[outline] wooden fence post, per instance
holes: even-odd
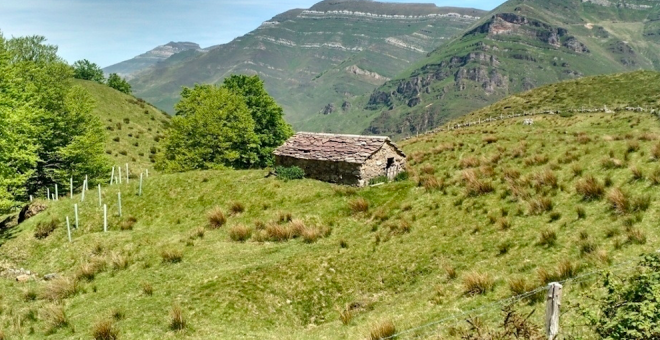
[[[554,340],[557,336],[559,332],[559,321],[560,309],[562,293],[562,285],[558,283],[550,283],[548,287],[546,310],[546,331],[549,340]]]

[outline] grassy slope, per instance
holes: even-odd
[[[169,122],[169,117],[149,104],[137,102],[135,97],[127,95],[106,86],[88,81],[76,80],[75,82],[88,90],[96,101],[96,106],[93,113],[99,117],[106,130],[106,153],[113,162],[120,165],[129,162],[137,172],[152,167],[150,156],[152,147],[158,148],[160,138],[164,132],[164,126]]]
[[[169,312],[174,302],[182,305],[189,322],[184,338],[352,339],[364,337],[375,322],[390,318],[401,330],[511,295],[506,280],[525,277],[531,287],[542,285],[536,271],[540,268],[554,270],[564,259],[579,263],[585,270],[608,267],[606,258],[616,263],[631,259],[641,252],[655,249],[660,233],[655,226],[660,213],[655,203],[645,212],[623,215],[613,214],[606,200],[584,202],[576,193],[572,167],[578,163],[585,172],[580,176],[595,175],[600,181],[607,177],[635,197],[647,195],[656,203],[660,195],[648,180],[633,181],[629,166],[637,166],[647,177],[660,166],[657,161],[649,161],[651,148],[659,142],[660,126],[652,115],[637,113],[579,115],[565,119],[558,116],[539,117],[532,128],[510,121],[426,137],[404,143],[403,148],[410,156],[414,178],[429,173],[445,184],[445,189],[427,191],[413,180],[353,191],[310,180],[287,182],[263,178],[264,171],[213,171],[157,176],[147,180],[144,197],[136,197],[136,182],[122,187],[125,218],[131,214],[138,220],[132,231],[119,231],[120,218],[115,215],[117,186],[105,189],[105,199],[112,213],[110,233],[102,233],[101,213],[93,196],[81,206],[82,228],[74,233],[74,243],[68,245],[62,225],[45,240],[36,240],[33,235],[37,223],[73,215],[72,202],[65,200],[52,204],[48,211],[10,231],[14,238],[0,243],[0,256],[11,264],[44,274],[55,271],[71,277],[84,262],[107,262],[109,267],[90,282],[80,281],[81,292],[62,301],[70,326],[54,330],[49,338],[88,338],[93,324],[120,310],[126,317],[116,322],[123,339],[174,337],[168,328]],[[282,211],[307,223],[333,227],[331,236],[309,245],[297,239],[286,243],[232,242],[226,229],[207,230],[203,238],[190,239],[196,229],[207,225],[206,213],[217,205],[226,211],[235,200],[248,208],[243,214],[229,218],[228,225],[275,222]],[[39,296],[49,284],[41,282],[23,284],[1,279],[0,325],[7,335],[28,338],[43,338],[50,332],[45,310],[54,303],[40,298],[25,301],[26,292],[35,291]],[[475,197],[467,196],[459,160],[475,157],[497,192]],[[485,296],[465,297],[461,281],[471,272],[486,273],[495,280],[495,290]],[[508,169],[518,169],[531,185],[519,184],[522,190],[529,193],[529,200],[515,201],[502,174]],[[549,223],[549,214],[530,215],[528,201],[543,196],[551,200],[560,220]],[[538,192],[532,188],[532,176],[549,168],[559,179],[558,189],[540,186]],[[342,326],[335,308],[356,302],[362,306],[348,326]],[[352,215],[347,204],[358,197],[369,200],[370,212]],[[163,263],[159,254],[169,248],[183,251],[182,263]],[[556,231],[558,238],[554,247],[536,245],[542,230]],[[645,245],[625,244],[630,231],[638,230],[648,238]],[[603,169],[600,162],[610,154],[625,164],[619,169]],[[525,165],[537,154],[549,157],[547,165]],[[122,257],[128,260],[127,269],[112,269],[112,259]],[[410,233],[392,233],[390,229],[405,222],[412,226]],[[589,240],[601,251],[582,255],[580,250]],[[456,267],[458,279],[447,279],[445,266]],[[576,300],[578,291],[566,289],[566,304]],[[144,283],[153,285],[153,296],[144,295],[141,288]],[[586,219],[577,220],[576,205],[585,208]],[[501,229],[500,217],[511,223],[510,229]],[[497,136],[497,141],[487,144],[483,136]],[[634,142],[640,144],[637,152],[627,151]],[[342,239],[348,248],[339,247]]]

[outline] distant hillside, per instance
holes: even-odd
[[[170,112],[177,100],[182,86],[190,86],[196,83],[218,83],[231,74],[258,74],[265,82],[267,89],[285,109],[287,119],[297,130],[359,132],[365,128],[377,113],[358,112],[367,102],[356,102],[356,98],[366,95],[439,46],[469,27],[486,12],[472,9],[442,8],[432,5],[383,3],[368,1],[327,1],[319,3],[306,10],[295,9],[276,16],[257,29],[227,44],[217,46],[205,53],[190,50],[177,54],[137,75],[130,81],[137,95]]]
[[[104,85],[89,81],[75,80],[75,83],[82,86],[88,90],[96,101],[96,107],[92,113],[99,117],[105,128],[106,138],[106,153],[113,162],[119,166],[129,162],[136,170],[151,168],[153,164],[151,160],[158,148],[166,126],[169,122],[170,117],[149,104],[134,97],[125,94]]]
[[[455,39],[432,52],[428,57],[373,92],[362,114],[369,115],[377,111],[379,115],[364,132],[400,136],[427,130],[446,121],[497,101],[509,95],[554,82],[586,76],[644,69],[655,70],[660,69],[660,26],[657,21],[660,16],[660,5],[657,1],[643,0],[620,1],[544,0],[510,0],[496,9]]]
[[[146,69],[151,66],[163,61],[175,54],[190,50],[197,51],[202,49],[198,44],[189,42],[170,42],[168,43],[157,47],[145,53],[128,60],[106,67],[102,70],[107,74],[116,73],[122,77],[130,79],[137,73]]]
[[[527,112],[552,110],[558,111],[605,108],[612,109],[630,107],[653,108],[660,106],[660,94],[657,90],[660,86],[660,73],[652,71],[639,71],[628,73],[588,77],[547,85],[522,93],[510,96],[496,103],[473,112],[466,116],[466,119]]]

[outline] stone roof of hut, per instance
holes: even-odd
[[[385,143],[392,145],[399,153],[405,156],[401,150],[385,136],[368,136],[315,133],[299,132],[285,142],[285,144],[276,149],[273,153],[278,156],[286,156],[301,159],[355,163],[364,163],[372,155],[381,149]]]

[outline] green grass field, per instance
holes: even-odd
[[[58,273],[65,279],[19,283],[12,276],[0,280],[0,326],[6,338],[42,339],[93,338],[93,333],[118,329],[120,339],[149,339],[160,338],[367,339],[375,325],[390,320],[399,332],[492,302],[561,279],[635,259],[641,252],[657,250],[658,192],[660,180],[660,125],[655,117],[646,113],[593,114],[538,116],[533,127],[511,120],[427,136],[402,143],[410,163],[410,180],[357,190],[310,180],[285,182],[265,177],[266,171],[210,171],[154,176],[145,182],[143,197],[137,197],[137,182],[104,188],[104,200],[111,214],[109,233],[103,233],[102,213],[94,190],[81,205],[81,228],[73,232],[73,244],[67,241],[64,217],[73,218],[73,201],[48,202],[49,210],[12,229],[4,229],[0,235],[0,268],[24,268],[40,274]],[[587,301],[581,294],[596,291],[592,281],[565,287],[565,306]],[[456,323],[445,324],[422,337],[458,338],[468,324],[459,319]],[[545,306],[541,304],[522,304],[521,310],[538,309],[532,320],[540,324]],[[581,323],[577,311],[571,308],[564,326]],[[497,308],[482,319],[486,325],[501,320]],[[122,191],[123,217],[117,217],[117,190]],[[172,323],[179,307],[186,324]]]

